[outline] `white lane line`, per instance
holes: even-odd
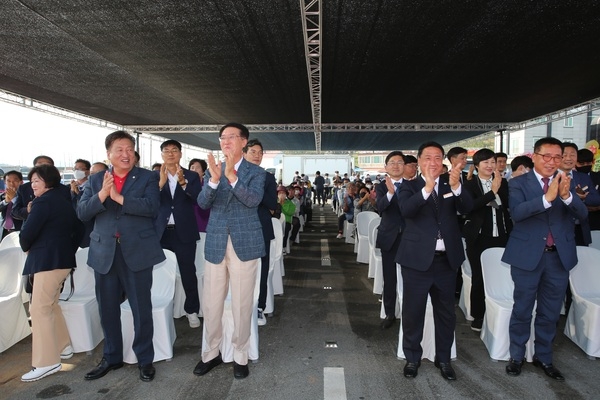
[[[346,393],[344,371],[344,368],[324,367],[324,400],[346,400],[347,398]]]
[[[329,251],[328,243],[327,239],[321,239],[321,266],[331,266],[331,261]]]

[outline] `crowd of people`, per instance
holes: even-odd
[[[481,331],[485,310],[484,286],[480,256],[489,247],[506,247],[502,260],[510,264],[515,290],[509,333],[511,359],[505,371],[514,376],[521,372],[534,304],[537,298],[534,364],[555,380],[565,380],[552,360],[552,343],[564,298],[569,306],[568,271],[577,264],[575,245],[589,246],[592,229],[600,229],[600,174],[591,172],[592,152],[550,137],[536,141],[532,156],[514,157],[507,172],[507,155],[483,148],[473,154],[473,166],[466,172],[467,150],[456,146],[447,152],[436,142],[423,143],[415,156],[392,150],[385,159],[385,174],[364,177],[316,172],[313,182],[297,171],[292,183],[285,186],[260,167],[264,151],[261,142],[250,138],[246,126],[232,122],[220,128],[219,139],[224,159],[190,160],[187,170],[181,166],[181,143],[170,139],[161,144],[162,161],[149,170],[138,167],[133,136],[120,130],[107,135],[105,145],[110,166],[79,159],[74,163],[75,178],[69,186],[60,184],[60,174],[49,156],[36,156],[26,184],[20,172],[8,171],[4,178],[6,190],[1,199],[2,237],[19,230],[22,250],[30,252],[23,273],[29,277],[32,292],[30,309],[33,335],[32,370],[21,376],[24,382],[36,381],[61,370],[61,362],[74,354],[58,302],[62,284],[75,266],[75,253],[79,247],[90,247],[87,263],[95,272],[96,292],[105,340],[102,359],[96,367],[85,375],[86,380],[98,379],[124,365],[119,304],[127,297],[132,307],[135,332],[133,344],[142,382],[155,379],[151,295],[152,267],[165,259],[162,248],[175,252],[186,297],[184,308],[190,328],[199,328],[202,306],[206,345],[193,373],[202,376],[223,362],[219,350],[223,336],[221,320],[226,296],[231,286],[234,321],[234,378],[247,378],[251,320],[257,312],[259,325],[264,325],[270,248],[274,234],[272,218],[283,220],[284,245],[295,240],[302,224],[311,222],[313,206],[324,207],[328,200],[339,215],[337,238],[342,238],[344,221],[353,222],[360,212],[373,211],[381,216],[376,245],[382,253],[384,318],[380,327],[387,330],[396,323],[397,263],[401,265],[403,288],[403,350],[407,360],[402,374],[409,379],[417,376],[423,351],[421,345],[427,296],[431,296],[435,322],[436,366],[446,380],[457,379],[450,358],[456,320],[453,301],[460,284],[460,268],[467,255],[472,269],[471,312],[473,331]],[[196,246],[202,235],[205,257],[204,288],[200,299],[195,264]],[[253,294],[257,274],[261,274],[258,309],[254,309]],[[445,157],[452,168],[445,172]]]

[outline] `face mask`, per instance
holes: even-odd
[[[295,191],[295,195],[297,196],[301,193],[299,191]]]
[[[76,180],[81,180],[85,178],[86,176],[86,175],[85,171],[77,170],[74,171],[74,176]]]
[[[370,189],[372,188],[372,185],[370,184],[366,184],[365,186]]]
[[[577,171],[582,173],[589,174],[591,171],[592,170],[592,166],[591,165],[587,165],[587,166],[576,167],[576,169]]]

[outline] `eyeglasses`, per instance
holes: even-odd
[[[162,154],[177,154],[179,151],[179,149],[164,149],[160,152],[162,152]]]
[[[542,157],[545,162],[550,162],[552,159],[555,163],[559,163],[562,161],[563,157],[558,155],[552,156],[554,155],[548,154],[533,153]]]
[[[391,161],[387,163],[387,165],[394,166],[400,166],[406,164],[402,161]]]
[[[253,156],[259,155],[261,156],[265,153],[261,150],[248,150],[248,154],[249,154]]]
[[[230,141],[232,141],[237,138],[240,138],[240,136],[235,135],[232,135],[228,136],[220,136],[219,138],[219,142]]]

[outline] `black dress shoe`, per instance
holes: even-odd
[[[109,372],[123,367],[123,362],[113,364],[109,364],[105,358],[102,359],[96,368],[95,368],[84,376],[84,380],[93,380],[98,379],[104,376]]]
[[[200,376],[204,375],[214,368],[215,367],[219,365],[223,362],[220,353],[218,356],[209,361],[210,362],[205,363],[201,360],[196,366],[193,372],[196,375]]]
[[[233,367],[234,374],[234,378],[238,379],[242,379],[246,378],[249,374],[249,369],[247,364],[245,365],[241,365],[234,362],[234,369]]]
[[[394,316],[386,316],[381,323],[380,327],[383,330],[390,328],[394,323],[396,319],[396,317]]]
[[[403,373],[405,377],[410,378],[415,378],[418,374],[418,369],[420,366],[420,361],[416,363],[410,362],[407,361],[404,367]]]
[[[445,363],[440,362],[436,359],[434,363],[435,367],[439,368],[441,373],[442,377],[447,380],[456,380],[456,376],[455,372],[450,363],[451,362]]]
[[[143,381],[148,382],[153,380],[155,375],[155,368],[154,368],[152,363],[148,364],[139,366],[140,374],[140,379]]]
[[[509,361],[508,365],[506,367],[506,372],[507,374],[512,376],[516,376],[520,375],[522,366],[524,362],[523,360],[519,361],[517,361],[511,358]]]
[[[537,367],[541,367],[544,371],[547,376],[558,381],[563,381],[565,380],[563,376],[559,370],[555,368],[552,364],[546,364],[542,362],[536,357],[534,357],[533,361],[533,365]]]

